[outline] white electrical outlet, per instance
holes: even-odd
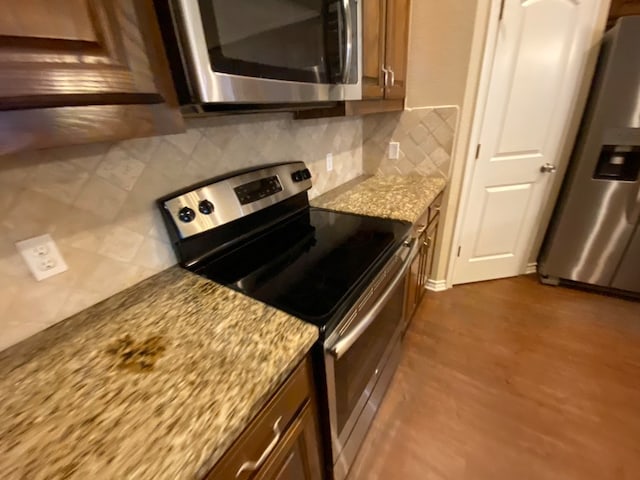
[[[40,281],[68,270],[68,267],[51,236],[47,234],[21,241],[16,243],[16,247],[24,259],[36,280]]]
[[[327,172],[329,172],[333,170],[333,157],[332,153],[328,153],[326,156],[326,168]]]
[[[390,159],[395,160],[399,159],[400,148],[400,144],[399,142],[395,142],[391,141],[393,142],[389,142],[389,146],[388,157]]]

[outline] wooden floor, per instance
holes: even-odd
[[[445,292],[427,294],[407,334],[403,359],[348,480],[396,480],[469,479],[476,480],[617,479],[640,479],[640,303],[565,288],[541,286],[533,276],[458,286]]]

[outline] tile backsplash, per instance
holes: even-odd
[[[410,173],[431,174],[440,174],[448,179],[451,160],[451,155],[456,128],[458,113],[458,106],[414,109],[396,113],[385,113],[365,116],[363,122],[363,141],[364,171],[369,174],[398,174],[405,175]],[[388,160],[388,148],[390,140],[400,142],[400,157],[396,160]]]
[[[171,136],[136,139],[112,144],[96,144],[39,151],[0,158],[0,350],[128,287],[172,265],[176,262],[154,203],[156,198],[193,183],[238,169],[283,161],[304,160],[314,175],[314,186],[310,193],[312,197],[331,189],[363,173],[363,120],[359,118],[303,121],[294,121],[286,114],[275,114],[189,120],[186,133]],[[15,241],[50,232],[70,267],[67,272],[42,282],[34,280],[16,250]],[[325,155],[332,152],[335,166],[332,172],[325,172]]]

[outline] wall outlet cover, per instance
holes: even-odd
[[[54,241],[50,235],[47,234],[16,242],[16,246],[36,280],[40,281],[50,277],[67,271],[68,267]]]
[[[395,160],[399,159],[400,149],[400,143],[398,142],[389,142],[389,146],[388,157],[390,159]]]
[[[327,172],[329,172],[333,170],[333,157],[332,153],[328,153],[326,156],[326,168]]]

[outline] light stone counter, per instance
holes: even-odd
[[[363,176],[312,200],[312,205],[317,207],[365,215],[409,221],[414,224],[433,201],[444,189],[446,185],[446,180],[438,176],[405,175],[378,175],[369,177]]]
[[[5,351],[0,353],[0,476],[4,479],[191,479],[201,477],[218,460],[308,351],[319,335],[316,328],[282,312],[177,267],[173,267]]]

